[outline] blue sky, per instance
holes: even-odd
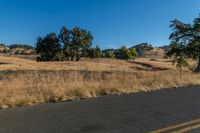
[[[131,46],[140,43],[145,42],[153,44],[157,46],[168,44],[169,42],[168,38],[171,31],[169,27],[169,21],[173,19],[177,18],[185,22],[192,22],[193,18],[198,16],[200,12],[200,0],[0,0],[0,42],[9,44],[16,43],[35,44],[37,38],[51,32],[56,32],[57,34],[62,26],[66,26],[70,28],[77,26],[90,30],[94,36],[94,45],[98,44],[102,48],[117,48],[122,45]]]

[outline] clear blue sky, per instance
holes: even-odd
[[[116,48],[122,45],[126,45],[129,46],[143,42],[147,42],[158,46],[168,44],[169,42],[168,38],[170,33],[169,22],[171,20],[177,18],[185,22],[191,22],[195,16],[196,18],[200,12],[200,0],[0,0],[0,42],[9,44],[16,43],[24,43],[33,45],[36,41],[37,37],[42,36],[50,32],[58,32],[62,26],[72,27],[77,26],[90,30],[94,36],[94,45],[98,44],[102,48]]]

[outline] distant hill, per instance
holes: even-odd
[[[35,54],[35,48],[30,45],[22,44],[15,44],[9,45],[9,46],[4,44],[0,44],[0,53],[8,54],[13,55],[31,55]]]
[[[146,51],[143,53],[144,54],[140,56],[142,57],[155,58],[164,58],[165,56],[165,50],[161,48],[153,48],[152,50]]]
[[[135,48],[137,50],[138,54],[139,57],[143,57],[156,58],[164,58],[167,51],[169,51],[170,47],[170,45],[166,45],[156,48],[157,47],[153,47],[153,45],[146,43],[142,43],[137,45],[131,47],[131,48]]]
[[[0,45],[0,53],[3,53],[10,50],[10,48],[4,44],[2,42]]]
[[[33,46],[24,44],[13,44],[9,46],[10,50],[10,54],[15,55],[31,55],[35,53],[35,48]]]
[[[131,47],[129,48],[135,48],[138,54],[138,56],[143,56],[143,54],[147,51],[153,50],[154,48],[151,44],[145,43],[140,43],[142,44],[138,44]]]
[[[25,44],[13,44],[9,46],[10,49],[21,48],[29,50],[31,49],[34,50],[35,48],[33,46]]]
[[[153,45],[146,43],[140,43],[142,44],[138,44],[131,47],[129,48],[135,48],[138,54],[138,57],[153,58],[164,58],[165,56],[166,51],[169,50],[169,46],[166,45],[166,46],[161,47],[157,48],[153,47]],[[119,51],[119,49],[106,49],[102,51],[105,55],[110,52],[114,53],[116,57],[118,55]]]
[[[170,49],[170,45],[165,45],[158,48],[164,49],[165,53],[169,51]]]

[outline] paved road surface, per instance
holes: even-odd
[[[32,107],[15,108],[3,110],[0,110],[0,133],[144,133],[152,131],[152,133],[177,131],[177,133],[185,131],[189,131],[192,133],[196,133],[200,132],[199,127],[200,129],[200,86],[193,87],[189,87],[180,89],[171,89],[147,93],[141,93],[117,96],[104,96],[102,97],[70,102],[56,103],[44,104]]]

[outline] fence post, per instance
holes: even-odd
[[[193,80],[194,77],[193,72],[192,70],[191,72],[191,79]]]
[[[154,86],[156,83],[156,69],[157,68],[153,67],[154,75]]]
[[[182,68],[180,68],[180,81],[182,81]]]

